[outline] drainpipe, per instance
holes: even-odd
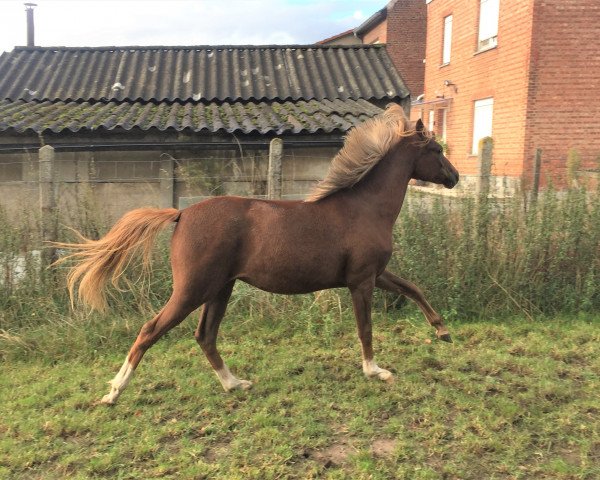
[[[25,3],[27,19],[27,47],[35,47],[34,34],[34,8],[38,5],[31,3]]]

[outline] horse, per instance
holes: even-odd
[[[341,149],[331,162],[327,175],[304,201],[268,200],[230,196],[214,197],[180,210],[143,208],[127,212],[102,239],[91,240],[81,236],[80,243],[58,243],[73,252],[59,261],[76,260],[66,277],[72,304],[75,298],[98,310],[105,310],[107,303],[105,288],[110,281],[118,288],[120,277],[133,255],[141,253],[145,264],[149,262],[154,239],[161,230],[175,223],[171,241],[172,295],[158,314],[143,325],[120,370],[110,382],[110,390],[100,402],[114,405],[130,381],[145,352],[167,332],[180,323],[196,309],[202,306],[195,338],[225,390],[250,389],[252,382],[234,377],[217,350],[217,334],[235,283],[238,279],[265,291],[281,294],[301,294],[345,286],[350,291],[362,353],[362,368],[365,376],[392,382],[392,373],[378,366],[373,357],[371,312],[372,296],[375,287],[408,297],[418,305],[439,339],[451,342],[451,337],[440,315],[434,310],[416,285],[391,273],[385,268],[392,254],[392,229],[399,214],[411,178],[452,188],[458,183],[459,173],[444,155],[442,148],[420,121],[410,123],[400,105],[390,105],[385,111],[350,130]]]

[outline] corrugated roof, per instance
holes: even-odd
[[[127,130],[138,128],[145,130],[155,128],[161,131],[169,129],[212,132],[273,133],[304,133],[345,131],[369,118],[381,113],[381,109],[362,99],[358,100],[262,102],[205,103],[199,102],[173,103],[111,102],[75,102],[0,101],[0,132],[12,130],[19,132],[32,131],[38,133],[46,131],[58,132],[102,129],[111,130],[119,128]]]
[[[392,63],[384,47],[379,45],[351,46],[293,46],[205,46],[183,47],[112,47],[90,48],[40,47],[18,47],[0,57],[0,99],[51,101],[143,101],[147,102],[176,101],[255,101],[316,100],[403,99],[410,94]]]

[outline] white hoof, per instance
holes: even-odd
[[[214,370],[221,383],[225,391],[229,392],[236,389],[247,390],[252,387],[252,382],[245,380],[241,380],[237,378],[229,371],[228,367],[224,364],[222,370]]]
[[[108,382],[111,386],[110,392],[101,399],[100,403],[110,405],[114,405],[119,397],[130,381],[134,373],[134,369],[127,359],[126,359],[117,375],[112,380]]]
[[[228,392],[239,389],[240,390],[247,390],[251,389],[253,385],[252,382],[245,380],[236,379],[237,381],[236,383],[227,387],[224,387],[227,392]]]
[[[393,382],[393,374],[389,371],[378,367],[376,363],[372,360],[368,361],[363,361],[363,371],[365,375],[369,378],[377,378],[380,380],[388,382]]]
[[[116,396],[112,395],[112,393],[109,393],[102,397],[101,401],[99,402],[102,404],[111,405],[115,405],[116,403]]]
[[[384,369],[380,369],[380,370],[375,376],[379,379],[390,383],[393,382],[393,378],[394,380],[393,374],[389,371]]]

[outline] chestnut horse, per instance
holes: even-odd
[[[332,161],[328,174],[306,201],[273,201],[224,196],[212,198],[184,209],[140,209],[129,212],[100,240],[83,239],[79,244],[59,244],[75,251],[68,257],[79,261],[69,272],[68,285],[72,300],[78,283],[78,298],[99,310],[106,306],[104,288],[109,281],[116,285],[133,252],[141,249],[147,262],[153,241],[160,230],[175,222],[171,245],[173,292],[163,309],[142,327],[119,372],[111,382],[110,392],[101,399],[103,403],[114,404],[127,385],[144,354],[161,336],[184,320],[192,311],[203,305],[195,337],[226,391],[251,388],[251,382],[235,378],[216,349],[217,333],[235,282],[241,280],[265,291],[284,294],[299,294],[339,287],[349,287],[362,348],[362,365],[365,376],[390,381],[393,374],[375,364],[372,343],[371,307],[374,287],[406,296],[416,302],[441,340],[452,341],[442,320],[415,285],[392,274],[385,268],[392,254],[392,229],[401,209],[409,181],[415,179],[441,184],[448,188],[456,186],[459,175],[419,120],[415,125],[409,123],[401,107],[393,104],[382,114],[354,128],[347,136],[343,147]]]

